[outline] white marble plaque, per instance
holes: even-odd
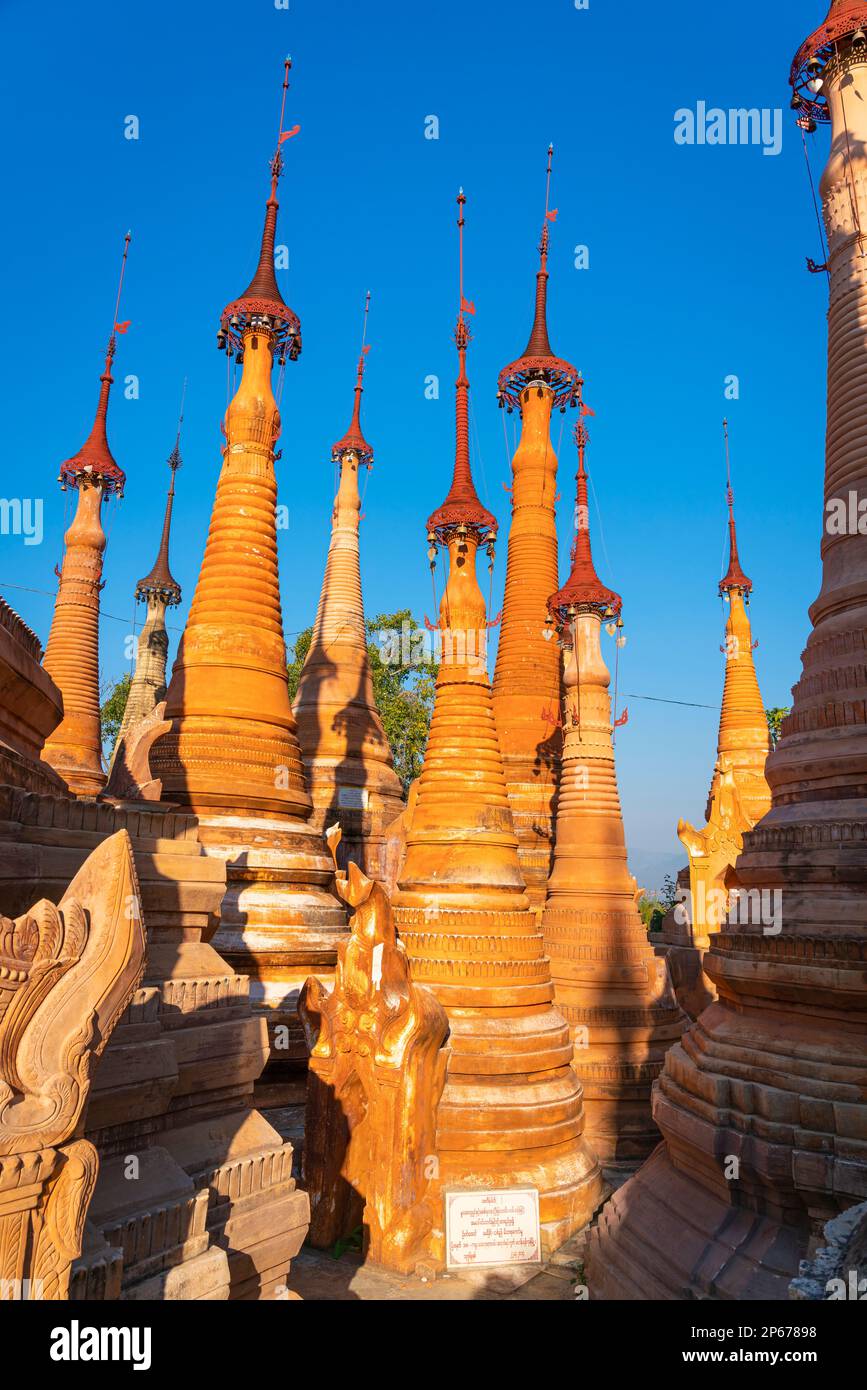
[[[540,1262],[541,1258],[539,1195],[536,1188],[486,1190],[444,1193],[446,1226],[447,1268],[454,1269]]]
[[[351,786],[339,786],[338,791],[338,808],[365,810],[368,804],[368,793],[366,788]]]

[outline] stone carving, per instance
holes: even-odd
[[[363,1225],[368,1259],[401,1272],[411,1272],[420,1260],[434,1254],[437,1213],[436,1113],[444,1085],[449,1051],[447,1014],[430,991],[411,982],[407,955],[396,934],[389,899],[383,888],[350,863],[348,874],[337,873],[338,894],[354,910],[348,939],[339,945],[334,983],[329,988],[310,976],[302,992],[298,1007],[311,1051],[303,1167],[304,1179],[311,1201],[310,1243],[324,1248]],[[341,831],[334,826],[327,834],[335,862]]]
[[[86,1212],[96,1182],[98,1159],[94,1146],[81,1136],[93,1061],[100,1056],[142,973],[145,945],[138,884],[128,834],[123,830],[103,842],[82,867],[58,906],[44,900],[16,920],[0,917],[0,1290],[17,1298],[66,1299],[72,1260],[80,1253]]]
[[[165,700],[155,706],[150,713],[128,728],[118,740],[113,757],[105,794],[111,799],[160,802],[162,794],[162,780],[153,778],[150,771],[150,750],[155,741],[171,727],[165,716]]]

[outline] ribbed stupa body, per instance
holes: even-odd
[[[767,719],[754,663],[751,626],[743,591],[736,588],[728,593],[729,612],[726,627],[725,653],[726,663],[718,741],[717,760],[709,793],[706,814],[708,818],[723,775],[731,771],[745,814],[753,825],[770,809],[770,794],[765,775],[765,765],[769,750],[769,739]]]
[[[821,592],[809,611],[813,623],[791,712],[765,770],[772,794],[772,809],[746,837],[735,869],[740,887],[754,894],[747,925],[727,925],[713,939],[703,965],[720,995],[669,1053],[658,1086],[654,1114],[667,1143],[615,1196],[592,1243],[589,1277],[592,1297],[785,1298],[799,1262],[830,1216],[867,1197],[867,694],[867,534],[828,531],[829,516],[867,495],[867,261],[861,253],[858,227],[867,227],[867,48],[850,42],[857,23],[867,24],[867,4],[832,8],[829,21],[851,15],[851,25],[822,74],[832,122],[831,156],[821,182],[823,212],[829,247],[828,406]],[[759,890],[780,891],[776,923],[772,898],[756,903]]]
[[[543,1236],[554,1246],[588,1219],[600,1197],[601,1182],[597,1160],[586,1144],[581,1089],[571,1065],[572,1048],[566,1024],[554,1006],[550,965],[524,888],[486,669],[473,654],[484,648],[469,635],[484,633],[487,611],[475,575],[477,541],[471,528],[465,540],[454,534],[449,541],[449,581],[439,610],[443,640],[432,724],[394,904],[398,928],[409,957],[414,982],[430,987],[449,1013],[451,1053],[447,1081],[438,1113],[437,1148],[442,1186],[503,1187],[530,1185],[539,1188]]]
[[[226,444],[202,568],[167,693],[166,717],[172,728],[154,743],[150,758],[151,775],[162,780],[162,799],[191,808],[199,818],[201,839],[209,852],[226,859],[229,881],[215,946],[239,972],[250,975],[254,999],[267,1016],[272,1040],[272,1057],[256,1096],[260,1104],[284,1100],[295,1092],[297,1072],[306,1054],[296,1012],[297,993],[310,971],[327,974],[333,969],[337,939],[346,928],[344,911],[332,893],[333,873],[322,836],[308,824],[311,809],[289,697],[278,577],[274,451],[281,424],[271,387],[272,345],[267,331],[246,330],[243,339],[243,374],[225,419]]]
[[[341,456],[339,486],[334,503],[329,551],[312,638],[293,707],[314,810],[311,823],[321,830],[338,821],[343,831],[341,850],[346,862],[355,861],[369,877],[385,878],[385,830],[404,809],[402,785],[394,770],[392,754],[375,701],[368,654],[359,558],[359,455],[350,449]]]
[[[106,539],[100,515],[104,494],[101,480],[83,475],[77,481],[76,514],[65,535],[65,548],[52,623],[43,665],[63,694],[64,719],[46,741],[41,757],[59,773],[75,796],[95,797],[106,783],[101,754],[99,678],[99,616],[103,561]]]
[[[603,1162],[628,1165],[645,1158],[660,1138],[651,1118],[650,1093],[668,1047],[680,1036],[686,1022],[675,1001],[664,961],[655,956],[636,907],[634,881],[628,872],[625,839],[616,777],[609,692],[610,677],[600,649],[601,614],[589,610],[574,617],[574,646],[567,648],[564,669],[565,732],[553,863],[542,920],[545,943],[550,958],[557,1005],[568,1021],[575,1045],[574,1066],[583,1088],[589,1140]]]
[[[527,387],[522,394],[522,429],[520,443],[512,461],[512,520],[509,533],[505,595],[493,685],[493,702],[511,808],[518,840],[519,860],[532,907],[541,911],[550,869],[554,835],[553,818],[562,742],[558,721],[560,702],[559,651],[546,628],[547,600],[559,584],[555,503],[558,460],[549,436],[553,394],[540,380]]]

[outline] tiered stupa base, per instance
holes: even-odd
[[[590,1237],[590,1256],[587,1279],[591,1300],[786,1300],[792,1275],[806,1251],[804,1231],[731,1204],[727,1195],[711,1187],[701,1189],[701,1203],[696,1203],[697,1180],[675,1167],[675,1160],[662,1144],[625,1187],[619,1189],[606,1204]]]
[[[571,1067],[572,1046],[563,1018],[551,1004],[549,963],[541,952],[541,937],[527,932],[527,912],[482,912],[394,907],[395,923],[410,957],[413,982],[430,987],[449,1014],[451,1056],[437,1120],[437,1153],[441,1185],[480,1189],[531,1186],[539,1191],[543,1248],[553,1250],[590,1220],[603,1197],[603,1182],[596,1156],[583,1141],[584,1119],[581,1093]],[[474,977],[485,976],[491,984],[474,986]],[[514,1003],[502,1004],[506,990]]]
[[[548,906],[543,916],[544,939],[551,957],[557,1007],[567,1021],[575,1048],[573,1065],[583,1088],[588,1138],[604,1165],[634,1168],[652,1152],[661,1137],[650,1113],[651,1087],[661,1071],[666,1051],[681,1036],[684,1021],[671,992],[664,961],[658,961],[648,943],[641,919],[612,923],[612,913],[592,912],[593,926],[581,925],[582,912]]]
[[[231,966],[249,977],[253,1008],[267,1021],[270,1060],[255,1088],[255,1103],[262,1108],[304,1105],[306,1090],[307,1050],[297,1010],[298,994],[311,973],[324,981],[333,977],[337,943],[347,932],[345,911],[333,892],[334,867],[320,833],[308,822],[286,818],[206,815],[199,819],[199,836],[207,854],[226,862],[227,884],[215,945]]]
[[[650,1163],[619,1192],[592,1237],[590,1254],[591,1286],[599,1297],[624,1298],[640,1287],[643,1297],[783,1298],[803,1256],[812,1250],[825,1222],[852,1203],[867,1198],[867,1022],[862,985],[867,953],[865,939],[722,931],[715,936],[704,966],[721,994],[669,1053],[655,1094],[654,1115],[667,1142]],[[819,902],[810,891],[791,886],[792,913]],[[748,848],[768,847],[775,832],[758,829],[748,839]],[[684,1230],[697,1253],[707,1246],[706,1258],[691,1265]],[[846,894],[838,893],[838,911],[846,916]]]

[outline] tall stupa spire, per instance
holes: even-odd
[[[428,532],[441,540],[455,526],[475,532],[478,543],[496,540],[497,520],[479,501],[471,471],[469,441],[469,398],[470,384],[467,372],[467,351],[471,336],[466,315],[475,313],[475,306],[465,298],[463,274],[463,244],[465,195],[462,188],[457,195],[459,240],[458,313],[454,336],[458,355],[458,375],[455,385],[456,444],[452,483],[444,502],[428,519]]]
[[[371,349],[367,341],[367,331],[371,294],[367,291],[365,302],[361,347],[357,368],[352,415],[348,430],[332,447],[332,460],[338,464],[346,453],[352,453],[356,455],[360,466],[372,467],[374,455],[373,450],[365,439],[361,424],[361,404],[364,387],[363,382],[367,355]]]
[[[745,837],[730,885],[738,891],[704,958],[704,969],[719,995],[669,1053],[655,1093],[654,1115],[666,1141],[643,1169],[616,1193],[593,1237],[589,1282],[598,1298],[786,1300],[792,1280],[830,1218],[864,1200],[867,1165],[867,894],[867,719],[867,537],[849,517],[852,500],[867,497],[867,338],[867,243],[867,0],[834,0],[823,24],[801,45],[790,70],[794,106],[805,131],[830,123],[830,153],[819,185],[828,249],[828,392],[820,592],[808,610],[812,623],[790,712],[765,768],[772,808]]]
[[[724,419],[723,424],[725,447],[727,482],[726,496],[729,520],[729,566],[726,574],[720,581],[719,590],[721,595],[730,594],[733,590],[737,590],[746,597],[752,589],[752,582],[744,573],[741,566],[738,551],[734,504],[734,496],[731,479],[728,421]]]
[[[277,283],[275,268],[275,251],[277,220],[279,205],[277,197],[278,184],[284,168],[282,149],[283,143],[299,133],[300,125],[284,130],[286,100],[292,63],[288,55],[284,62],[284,76],[277,142],[270,166],[271,178],[270,194],[267,202],[258,263],[252,280],[241,296],[227,305],[222,313],[217,338],[218,347],[230,356],[236,353],[238,365],[244,364],[244,331],[257,326],[268,333],[274,356],[282,365],[288,355],[290,360],[297,360],[302,348],[300,323],[296,314],[285,302]]]
[[[177,472],[182,465],[180,443],[186,387],[185,379],[174,447],[167,460],[170,473],[161,537],[156,559],[148,575],[138,581],[135,591],[135,600],[146,604],[146,619],[137,643],[135,662],[122,721],[110,760],[108,793],[112,793],[115,782],[115,767],[125,767],[128,742],[131,733],[141,721],[149,717],[166,696],[166,673],[169,639],[166,624],[166,609],[180,605],[182,595],[181,588],[171,573],[169,561],[170,534]]]
[[[45,743],[42,756],[63,777],[73,794],[86,797],[98,795],[107,780],[102,763],[99,686],[99,596],[106,539],[101,520],[101,505],[110,495],[122,496],[126,477],[111,453],[107,436],[107,417],[117,333],[125,333],[130,324],[119,322],[120,304],[131,233],[125,236],[113,316],[94,420],[89,435],[79,451],[61,465],[59,480],[63,489],[73,489],[77,495],[75,517],[65,535],[65,547],[51,628],[43,663],[64,696],[64,719]]]
[[[563,741],[558,719],[561,681],[559,655],[546,626],[547,600],[558,584],[558,551],[556,521],[557,457],[550,437],[552,411],[578,399],[581,379],[576,369],[552,354],[547,325],[549,231],[557,210],[550,207],[553,148],[547,150],[545,199],[533,325],[525,354],[500,372],[498,394],[500,405],[521,413],[521,439],[512,461],[512,517],[510,526],[504,603],[493,685],[494,706],[511,807],[519,842],[519,860],[534,911],[542,911],[553,848],[553,810]]]
[[[429,542],[448,551],[449,573],[439,612],[440,659],[431,729],[394,900],[396,921],[410,961],[413,981],[431,988],[449,1014],[451,1059],[438,1117],[437,1154],[442,1185],[485,1188],[530,1185],[539,1190],[543,1237],[555,1246],[586,1221],[600,1197],[600,1168],[584,1142],[581,1089],[570,1066],[572,1051],[566,1024],[554,1007],[549,961],[523,885],[483,650],[487,612],[476,574],[477,551],[493,535],[494,518],[480,505],[473,486],[465,427],[467,329],[462,285],[456,337],[460,366],[457,387],[456,480],[445,503],[428,520]],[[465,197],[460,192],[458,226],[462,253]]]
[[[282,425],[272,386],[274,360],[298,357],[301,327],[279,292],[270,258],[276,226],[276,185],[282,166],[281,146],[298,128],[282,130],[290,64],[287,58],[280,125],[259,268],[247,292],[224,309],[217,343],[241,364],[241,380],[224,418],[225,446],[203,562],[167,692],[165,717],[171,726],[150,749],[150,775],[162,781],[164,799],[189,807],[200,819],[200,837],[210,852],[228,861],[228,888],[215,945],[238,971],[255,978],[255,999],[271,1024],[273,1048],[261,1093],[267,1101],[283,1102],[305,1055],[295,1007],[297,992],[312,967],[333,968],[337,935],[345,930],[345,913],[330,890],[334,874],[323,838],[308,822],[312,812],[289,695],[278,571],[275,452]]]
[[[574,432],[579,461],[576,479],[576,533],[570,574],[565,584],[549,598],[549,609],[564,655],[564,748],[557,807],[555,849],[541,924],[555,985],[555,1001],[567,1019],[575,1045],[574,1067],[584,1090],[588,1137],[603,1163],[632,1166],[649,1154],[659,1137],[651,1118],[650,1091],[667,1049],[681,1034],[685,1021],[676,1004],[664,962],[656,959],[636,906],[635,883],[628,870],[626,844],[617,783],[608,670],[601,651],[602,624],[622,644],[621,596],[600,581],[592,558],[585,451],[589,440],[581,382],[577,392],[581,415]]]
[[[403,810],[403,792],[376,703],[369,660],[360,571],[359,528],[361,505],[358,470],[372,467],[373,451],[361,429],[361,400],[368,345],[366,340],[370,295],[368,291],[350,427],[332,449],[332,458],[340,473],[333,507],[330,544],[314,628],[293,708],[314,810],[311,823],[321,830],[338,821],[343,832],[339,851],[346,861],[355,861],[369,877],[383,879],[386,874],[385,830]]]
[[[665,918],[659,944],[684,955],[671,958],[672,973],[684,1006],[693,1018],[713,992],[700,967],[704,954],[721,923],[720,904],[727,899],[729,884],[747,832],[770,810],[771,796],[764,769],[769,750],[768,724],[753,658],[754,647],[749,611],[752,582],[742,569],[738,553],[730,459],[728,422],[723,421],[726,468],[726,499],[729,534],[729,566],[718,587],[727,610],[724,645],[725,669],[716,758],[705,811],[706,824],[699,829],[681,817],[676,831],[688,854],[690,890],[688,904],[682,904]]]

